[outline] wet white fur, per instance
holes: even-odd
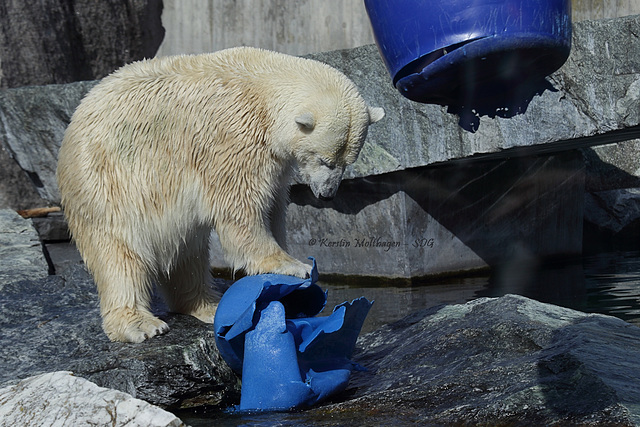
[[[148,311],[153,283],[157,283],[171,310],[192,315],[212,323],[218,297],[211,289],[208,248],[210,230],[215,227],[229,262],[251,274],[273,272],[304,277],[311,267],[291,257],[282,249],[285,214],[291,177],[296,166],[318,197],[333,197],[346,165],[354,162],[363,144],[369,124],[382,118],[384,111],[367,106],[350,80],[334,69],[318,62],[252,48],[235,48],[211,54],[157,58],[127,65],[103,80],[86,97],[73,115],[60,151],[57,175],[64,209],[74,240],[97,284],[104,330],[111,340],[138,342],[168,330],[168,325]]]

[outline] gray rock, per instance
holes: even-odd
[[[366,423],[371,425],[380,423],[403,425],[411,423],[447,425],[639,425],[640,418],[640,329],[621,320],[603,315],[586,314],[513,295],[495,299],[478,299],[465,304],[440,307],[420,312],[364,336],[358,341],[359,351],[355,360],[368,368],[368,372],[354,374],[344,402],[312,410],[310,415],[315,419],[331,416],[331,425]]]
[[[59,204],[60,198],[55,177],[58,152],[67,126],[75,109],[88,91],[99,82],[91,81],[66,84],[24,88],[0,91],[0,142],[31,179],[33,185],[43,199]]]
[[[162,0],[129,0],[112,4],[87,0],[56,0],[45,2],[9,2],[4,5],[0,21],[0,87],[4,88],[21,86],[71,82],[101,78],[128,62],[154,56],[164,36],[164,30],[161,24]]]
[[[581,151],[585,159],[586,170],[585,185],[586,192],[599,192],[619,189],[636,188],[640,188],[640,164],[637,159],[640,159],[640,140],[637,139],[583,149]]]
[[[640,329],[621,320],[607,316],[583,313],[511,295],[494,299],[482,298],[466,304],[428,308],[359,338],[354,359],[369,371],[353,373],[350,387],[334,400],[304,412],[261,415],[251,419],[268,423],[329,425],[362,424],[489,424],[636,425],[640,423]],[[220,410],[239,402],[239,381],[221,359],[215,347],[212,328],[191,317],[168,314],[160,302],[155,301],[153,310],[170,324],[170,332],[141,344],[110,343],[101,330],[96,289],[83,264],[62,264],[55,276],[7,281],[0,291],[0,386],[0,411],[19,424],[22,416],[44,421],[65,416],[67,409],[79,417],[105,410],[127,419],[123,408],[133,404],[140,415],[155,411],[130,398],[141,399],[169,410],[207,407],[207,425],[216,417],[224,418]],[[42,412],[41,399],[33,406],[23,396],[48,396],[59,393],[63,403],[48,406],[63,409]],[[69,371],[97,385],[126,393],[97,389],[95,385],[54,371]],[[18,253],[24,250],[19,244],[11,247]],[[185,422],[196,425],[192,420],[181,416]]]
[[[32,218],[33,225],[36,229],[41,241],[46,242],[70,241],[70,235],[66,221],[62,212],[53,212],[41,217]]]
[[[375,47],[371,45],[343,51],[319,53],[310,56],[340,69],[356,83],[366,100],[373,105],[384,107],[386,112],[384,120],[370,128],[368,141],[364,146],[358,160],[347,173],[347,177],[360,177],[427,165],[481,154],[510,155],[520,152],[534,153],[564,150],[570,147],[594,145],[634,139],[640,135],[640,40],[636,35],[640,20],[640,15],[609,20],[579,22],[574,24],[572,50],[569,58],[562,68],[549,77],[550,88],[538,96],[534,96],[524,111],[512,117],[488,116],[478,117],[477,132],[465,132],[458,124],[459,116],[447,113],[447,108],[436,105],[421,105],[405,99],[396,91]]]
[[[29,279],[34,280],[44,278],[48,275],[49,266],[43,252],[39,237],[30,220],[24,219],[14,211],[0,209],[0,294],[6,285],[14,281]]]
[[[406,277],[483,268],[521,248],[539,257],[580,253],[583,205],[579,200],[584,189],[576,178],[585,171],[589,192],[638,186],[638,178],[630,172],[637,148],[632,141],[640,132],[639,70],[635,53],[640,52],[640,40],[633,35],[640,22],[640,16],[575,24],[572,54],[566,64],[549,78],[554,88],[532,98],[525,110],[512,117],[480,116],[476,133],[464,131],[458,124],[459,118],[441,106],[417,104],[404,98],[393,88],[375,46],[311,55],[344,71],[358,85],[369,103],[386,108],[387,118],[373,126],[358,161],[346,173],[347,180],[332,205],[309,200],[305,189],[294,189],[288,222],[288,246],[300,260],[315,254],[327,273]],[[41,197],[52,203],[60,202],[54,174],[56,157],[64,129],[81,98],[96,82],[67,85],[13,89],[0,93],[0,141],[32,180]],[[538,155],[555,160],[560,152],[614,142],[623,148],[608,151],[586,148],[594,155],[586,157],[586,170],[569,152],[561,155],[572,159],[563,170],[532,174],[518,164],[536,164]],[[214,268],[228,267],[214,243]],[[483,167],[491,162],[496,165],[504,163],[493,176]],[[476,189],[461,199],[460,189]],[[498,191],[488,185],[508,184]],[[608,173],[599,172],[610,161]],[[562,182],[562,176],[574,178],[567,183]],[[324,241],[334,246],[319,246]],[[351,247],[339,246],[347,241]]]
[[[15,210],[32,208],[45,206],[49,203],[42,199],[31,181],[25,171],[23,171],[4,146],[0,142],[0,208],[10,208]]]
[[[586,197],[585,208],[585,220],[608,230],[614,234],[618,234],[628,227],[636,223],[640,226],[640,189],[630,189],[626,190],[615,190],[592,193],[588,193]]]
[[[584,246],[584,252],[590,254],[609,251],[637,251],[640,238],[640,188],[630,188],[586,193],[585,198],[585,209],[583,242]]]
[[[617,143],[587,148],[581,150],[585,160],[585,199],[584,214],[585,224],[583,237],[585,252],[590,253],[615,250],[637,250],[640,237],[640,166],[640,140],[631,140]]]
[[[36,280],[15,281],[5,284],[0,295],[0,328],[3,332],[0,338],[0,385],[34,375],[59,370],[70,371],[101,386],[116,389],[159,406],[176,408],[204,404],[215,406],[226,406],[238,396],[237,378],[221,358],[215,346],[213,327],[189,316],[169,314],[158,300],[153,310],[168,323],[171,329],[167,334],[137,345],[109,342],[102,329],[96,287],[83,265],[76,264],[68,267],[58,275]]]
[[[165,335],[138,345],[109,342],[101,327],[97,290],[89,274],[81,263],[55,263],[61,267],[56,275],[48,275],[49,266],[30,220],[25,220],[12,211],[0,210],[0,331],[0,385],[51,371],[71,371],[102,386],[116,389],[164,407],[186,407],[197,405],[225,406],[238,397],[238,380],[221,358],[215,346],[213,328],[191,317],[168,314],[161,302],[157,299],[153,309],[171,326],[171,331]]]
[[[150,404],[125,393],[100,387],[82,378],[74,376],[69,372],[53,372],[21,380],[18,384],[0,389],[0,417],[2,425],[11,426],[37,425],[42,426],[69,425],[100,425],[142,427],[178,427],[186,425],[174,415]]]
[[[566,64],[549,78],[555,90],[548,90],[532,99],[526,111],[511,118],[483,116],[477,133],[463,131],[458,124],[458,116],[446,112],[446,107],[419,104],[403,98],[393,87],[375,46],[371,45],[348,50],[320,53],[309,56],[340,69],[352,79],[370,104],[385,107],[386,118],[370,128],[369,135],[357,162],[346,172],[346,178],[365,177],[483,154],[500,155],[515,155],[526,148],[528,153],[546,152],[634,139],[640,134],[640,70],[636,60],[640,55],[640,40],[633,35],[640,22],[640,15],[610,20],[580,22],[575,24],[572,52]],[[9,90],[0,95],[0,109],[4,115],[1,122],[0,139],[23,169],[31,175],[43,197],[54,202],[59,200],[55,183],[51,178],[61,137],[73,111],[82,97],[96,82],[83,84]],[[49,154],[38,151],[34,146],[42,146]]]

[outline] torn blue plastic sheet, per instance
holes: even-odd
[[[316,284],[318,276],[316,262],[311,258],[313,262],[311,277],[307,279],[275,274],[267,274],[244,277],[233,284],[224,294],[219,304],[214,323],[217,346],[222,356],[234,371],[242,375],[240,411],[265,410],[284,410],[313,405],[346,388],[352,371],[360,368],[350,360],[356,341],[372,303],[363,297],[336,306],[330,316],[316,317],[326,305],[327,294]]]

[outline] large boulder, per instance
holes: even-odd
[[[481,154],[502,157],[560,151],[578,147],[632,140],[640,135],[640,98],[636,89],[640,86],[640,74],[636,63],[640,53],[640,41],[633,35],[640,24],[640,15],[616,19],[575,23],[571,56],[562,68],[549,77],[550,89],[532,98],[527,109],[511,117],[482,116],[476,133],[464,131],[458,124],[459,116],[448,113],[445,106],[417,104],[402,97],[393,87],[375,46],[370,45],[352,49],[314,54],[310,57],[327,63],[341,70],[352,79],[370,104],[386,108],[386,118],[369,129],[369,136],[356,163],[346,173],[347,178],[366,177],[444,162],[449,160],[476,157]],[[56,185],[49,172],[56,166],[39,167],[38,162],[55,162],[64,129],[81,98],[95,83],[19,89],[0,94],[0,112],[8,111],[0,122],[0,141],[40,186],[48,187],[39,193],[55,203],[58,199]],[[45,146],[51,154],[41,161],[32,158],[42,157],[42,153],[29,146]]]
[[[479,269],[515,261],[524,252],[534,256],[579,255],[582,250],[582,215],[584,200],[584,171],[581,155],[570,151],[553,155],[490,160],[463,163],[451,162],[436,168],[423,168],[364,178],[356,178],[342,183],[334,200],[328,204],[317,200],[306,187],[296,186],[292,191],[287,220],[287,247],[294,255],[317,257],[325,272],[347,275],[414,277]]]
[[[333,423],[402,424],[411,422],[432,425],[639,425],[640,414],[640,329],[616,318],[595,314],[587,314],[513,295],[498,298],[481,298],[465,304],[445,306],[424,310],[362,337],[358,342],[360,349],[355,359],[369,370],[353,377],[349,395],[343,402],[312,410],[315,419],[321,414],[330,415]]]
[[[392,86],[375,46],[310,55],[343,70],[359,87],[369,104],[385,107],[387,117],[373,126],[357,162],[345,172],[348,182],[344,182],[334,202],[322,203],[313,200],[304,186],[294,187],[288,215],[288,247],[301,260],[312,254],[320,260],[326,273],[408,277],[456,272],[489,266],[508,260],[522,249],[533,256],[550,257],[582,253],[583,212],[592,205],[582,197],[585,187],[598,180],[612,189],[629,188],[638,177],[626,172],[634,156],[612,156],[607,174],[599,173],[607,154],[588,147],[611,143],[633,147],[640,130],[640,99],[637,95],[640,81],[636,58],[640,56],[640,42],[633,34],[640,22],[639,16],[616,19],[575,23],[572,53],[564,67],[549,77],[550,87],[528,100],[526,107],[512,114],[478,115],[476,132],[469,132],[459,125],[459,117],[441,106],[416,104],[402,97]],[[95,82],[56,86],[12,89],[0,94],[0,143],[31,179],[44,203],[59,203],[59,195],[55,180],[55,163],[63,132],[76,105]],[[212,266],[228,268],[214,235]],[[597,154],[594,162],[575,153],[579,147]],[[595,211],[591,218],[605,218]]]
[[[465,131],[458,115],[448,113],[447,108],[436,105],[422,105],[405,99],[396,91],[375,47],[371,45],[343,51],[321,53],[310,55],[343,71],[354,81],[370,104],[386,108],[385,119],[369,129],[369,142],[365,144],[357,161],[348,173],[348,177],[362,177],[478,155],[507,156],[553,152],[577,147],[631,140],[640,136],[640,70],[638,62],[640,55],[640,40],[635,35],[640,24],[640,15],[622,18],[596,21],[582,21],[574,24],[571,54],[564,66],[548,78],[549,87],[529,100],[527,107],[511,114],[496,112],[491,115],[477,116],[476,132]]]
[[[14,385],[0,389],[0,415],[3,425],[21,426],[32,425],[46,426],[63,425],[101,425],[143,427],[180,427],[186,425],[174,415],[126,393],[100,387],[82,378],[74,376],[69,372],[60,371],[43,374],[25,379]]]

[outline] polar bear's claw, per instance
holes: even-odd
[[[292,261],[282,263],[276,267],[271,269],[269,272],[273,273],[293,276],[305,279],[310,277],[312,266],[301,262],[297,260],[290,260]]]
[[[146,320],[137,325],[129,325],[125,331],[125,341],[129,342],[138,343],[142,342],[149,338],[166,333],[169,329],[169,326],[162,320],[154,318],[158,322],[153,322]]]
[[[136,343],[142,342],[149,338],[166,333],[169,329],[167,323],[149,313],[143,313],[129,311],[128,313],[119,313],[122,315],[113,314],[105,317],[103,327],[107,335],[111,341],[116,341]]]

